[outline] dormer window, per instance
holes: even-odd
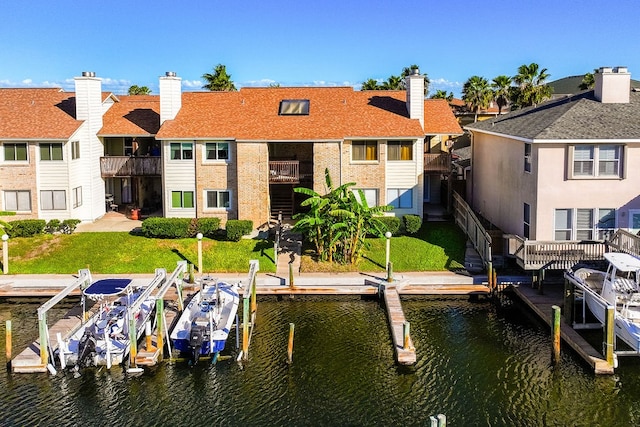
[[[298,100],[283,100],[280,102],[279,115],[309,115],[309,99],[300,99]]]

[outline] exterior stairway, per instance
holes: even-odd
[[[294,213],[294,194],[291,185],[286,185],[272,185],[270,189],[271,215],[272,219],[277,219],[280,212],[282,212],[283,219],[290,219]]]

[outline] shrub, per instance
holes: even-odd
[[[0,216],[15,216],[16,214],[16,212],[12,211],[0,211]]]
[[[142,235],[149,238],[181,238],[194,237],[196,234],[190,235],[190,230],[191,218],[173,218],[151,217],[146,219],[142,223]]]
[[[78,219],[65,219],[62,223],[60,227],[60,231],[65,234],[72,234],[75,230],[77,226],[77,225],[82,221]]]
[[[199,218],[197,225],[197,230],[207,237],[211,237],[215,235],[220,228],[220,218],[212,217],[205,218]]]
[[[57,219],[51,219],[46,225],[44,230],[46,233],[53,234],[59,231],[61,225],[61,221]]]
[[[251,233],[253,229],[253,221],[249,220],[228,220],[226,224],[226,229],[227,239],[231,241],[240,241],[243,235],[247,235]]]
[[[393,216],[383,216],[378,218],[384,225],[384,232],[388,231],[395,235],[399,234],[401,226],[401,222],[400,218]]]
[[[403,221],[405,230],[409,234],[414,234],[418,232],[422,225],[422,219],[417,215],[412,214],[408,214],[403,216]]]
[[[42,234],[44,230],[46,225],[46,221],[41,219],[28,219],[24,220],[18,220],[9,222],[10,228],[8,231],[8,235],[13,238],[16,237],[31,237],[38,234]]]

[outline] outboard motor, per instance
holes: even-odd
[[[193,324],[190,333],[190,342],[189,344],[192,349],[193,353],[193,362],[196,363],[198,362],[202,345],[208,338],[208,333],[207,326],[203,325]]]
[[[92,364],[95,356],[96,346],[97,341],[95,337],[90,329],[86,329],[82,337],[79,342],[78,347],[78,358],[75,366],[85,367]]]

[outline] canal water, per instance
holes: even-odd
[[[615,376],[595,376],[573,353],[563,348],[561,364],[555,368],[550,365],[551,342],[548,329],[518,303],[501,310],[487,302],[471,302],[463,297],[424,297],[402,300],[419,360],[413,368],[396,366],[385,311],[377,301],[350,297],[330,299],[259,299],[257,321],[248,361],[239,365],[232,357],[213,365],[202,361],[194,368],[185,363],[162,364],[138,376],[130,376],[120,367],[85,371],[78,379],[71,374],[12,374],[0,372],[0,426],[54,425],[59,426],[95,425],[238,426],[400,426],[429,425],[429,417],[442,413],[450,426],[616,426],[640,425],[640,360],[623,358]],[[14,356],[38,335],[35,312],[39,302],[0,302],[1,360],[5,363],[5,319],[12,319]],[[295,323],[293,365],[286,364],[289,323]],[[67,307],[61,306],[51,317],[59,316]],[[234,347],[234,336],[227,346]]]

